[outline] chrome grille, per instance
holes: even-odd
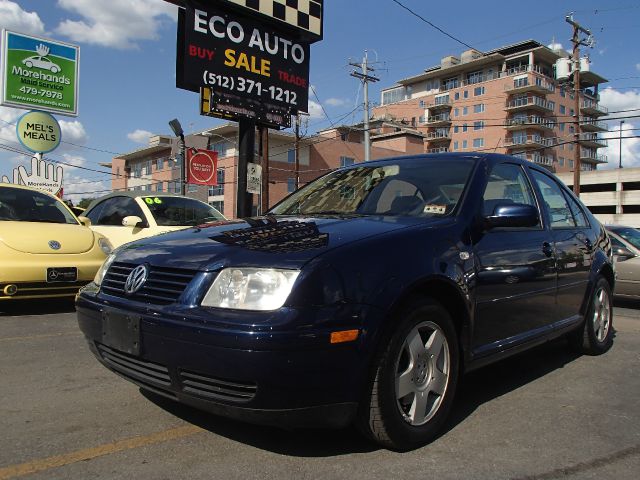
[[[247,383],[221,379],[198,373],[182,370],[179,375],[182,391],[191,394],[210,399],[220,399],[229,401],[244,402],[249,401],[255,397],[257,389],[256,383]]]
[[[124,297],[155,304],[168,304],[176,302],[196,273],[195,271],[162,267],[150,266],[148,278],[140,290],[131,295],[127,295],[123,289],[128,276],[137,265],[119,262],[114,262],[110,267],[102,283],[101,288],[107,294],[119,297]]]
[[[144,360],[140,358],[129,355],[101,344],[97,344],[98,351],[104,362],[121,375],[130,380],[143,386],[154,389],[160,389],[164,394],[171,385],[171,381],[168,368],[160,364]]]

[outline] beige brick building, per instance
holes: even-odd
[[[608,127],[598,118],[607,114],[607,109],[599,104],[598,86],[606,79],[590,71],[587,59],[581,60],[581,89],[578,114],[582,133],[579,147],[575,145],[574,138],[576,122],[575,102],[572,88],[557,79],[566,79],[569,66],[568,52],[561,50],[551,50],[532,39],[482,54],[474,50],[465,51],[459,57],[449,56],[442,59],[441,64],[427,69],[417,75],[401,80],[394,86],[384,89],[381,94],[381,105],[374,110],[374,118],[392,120],[409,125],[425,136],[424,152],[446,152],[483,151],[513,154],[545,166],[556,172],[573,171],[575,148],[579,148],[582,170],[590,171],[607,162],[606,156],[599,154],[598,149],[607,146],[601,135]]]

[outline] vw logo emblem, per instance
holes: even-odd
[[[48,243],[49,247],[54,250],[58,250],[62,247],[61,246],[60,242],[54,240],[50,240]]]
[[[132,270],[125,281],[124,290],[126,294],[133,294],[139,290],[144,284],[147,279],[149,271],[146,265],[139,265]]]

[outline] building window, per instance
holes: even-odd
[[[559,123],[559,128],[561,132],[564,132],[565,130],[565,124],[566,123],[563,122]]]
[[[209,149],[214,151],[218,153],[218,157],[223,157],[227,156],[228,144],[229,143],[223,142],[217,142],[219,143],[210,144]]]
[[[574,161],[573,159],[569,159],[569,166],[570,168],[574,168]]]
[[[555,102],[553,101],[548,101],[547,104],[548,108],[552,111],[556,110],[555,109]]]
[[[561,86],[560,89],[560,96],[563,98],[565,98],[566,94],[565,95],[565,90],[564,86]]]
[[[198,191],[198,186],[194,184],[189,184],[188,187],[188,192],[190,193],[194,193]]]
[[[459,87],[459,78],[457,77],[451,77],[453,78],[446,79],[444,82],[445,89],[449,90],[452,89]]]
[[[211,206],[217,210],[221,213],[224,214],[224,201],[212,201],[207,203]]]
[[[463,107],[463,111],[462,115],[467,115],[468,113],[468,107],[464,106],[466,107]]]
[[[454,133],[458,133],[459,131],[459,126],[455,125],[457,126],[454,126],[454,130],[453,128]]]
[[[483,79],[482,75],[482,71],[474,71],[476,72],[471,72],[466,75],[467,83],[470,84],[478,83],[482,81]]]
[[[482,138],[477,138],[473,140],[473,147],[475,148],[479,148],[484,146],[484,139]]]
[[[483,130],[484,128],[484,121],[475,121],[474,124],[474,130]]]
[[[148,160],[144,162],[144,174],[147,175],[151,175],[152,173],[152,161],[150,160]]]
[[[354,164],[355,163],[355,159],[350,157],[345,156],[341,156],[340,159],[340,166],[343,167],[349,166]]]
[[[453,144],[453,150],[455,151],[459,149],[459,143],[458,141],[454,141]]]
[[[287,181],[287,192],[290,193],[295,191],[295,178],[288,178]]]
[[[572,107],[570,110],[570,115],[573,117],[575,115],[575,111]]]
[[[559,113],[562,114],[566,114],[566,107],[563,105],[559,105]]]
[[[445,105],[449,103],[450,99],[449,95],[447,94],[448,95],[443,95],[436,97],[435,98],[435,105]]]
[[[455,92],[454,96],[454,100],[459,100],[460,96],[460,93],[459,92]]]
[[[565,161],[564,157],[560,157],[559,156],[558,161],[559,166],[564,167],[565,163]]]
[[[478,104],[474,105],[474,113],[480,113],[484,112],[485,108],[485,105],[483,104]]]
[[[405,99],[405,87],[400,87],[388,91],[382,92],[382,105],[389,104],[399,102]]]
[[[425,108],[426,106],[426,105],[424,100],[420,100],[419,103],[419,107],[421,108]]]
[[[156,185],[156,192],[163,192],[163,182],[158,182]]]
[[[295,150],[293,149],[289,149],[287,153],[287,162],[290,163],[295,163]]]
[[[208,196],[216,196],[224,194],[225,170],[222,168],[218,168],[217,173],[217,185],[209,187],[208,192]]]
[[[137,163],[132,166],[133,173],[133,177],[136,178],[140,178],[142,173],[142,164],[141,163]]]
[[[463,96],[465,99],[468,98],[469,94],[468,90],[464,90],[463,95]]]
[[[480,96],[485,94],[485,87],[483,86],[479,87],[474,88],[474,96]]]
[[[459,116],[459,108],[454,108],[454,115],[455,117]]]
[[[468,147],[468,142],[467,140],[463,140],[462,143],[462,147],[463,149],[467,149]]]
[[[570,125],[569,128],[569,132],[572,134],[576,133],[575,132],[575,127],[572,125]]]
[[[462,132],[467,132],[468,126],[466,123],[464,124],[463,124],[462,128]]]

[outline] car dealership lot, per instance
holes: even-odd
[[[155,479],[200,478],[346,478],[500,478],[531,479],[577,478],[635,478],[640,466],[640,326],[640,303],[616,304],[614,323],[617,332],[613,349],[601,357],[575,357],[561,340],[466,376],[445,433],[426,447],[402,454],[381,449],[363,440],[354,430],[290,432],[244,424],[206,414],[153,397],[144,397],[136,387],[97,364],[80,334],[71,302],[47,302],[0,306],[0,412],[4,429],[0,442],[0,478],[151,478]]]

